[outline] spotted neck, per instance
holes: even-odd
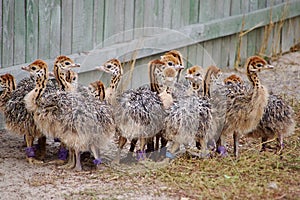
[[[262,87],[261,83],[258,77],[257,73],[249,70],[249,67],[250,63],[247,67],[247,76],[253,87],[253,88],[258,89]]]
[[[75,90],[74,86],[70,83],[66,81],[66,72],[64,72],[59,65],[59,63],[56,63],[54,66],[54,75],[60,88],[60,90],[65,91],[71,91]]]
[[[43,68],[41,73],[36,75],[35,80],[36,84],[34,89],[26,95],[25,100],[29,106],[30,111],[31,110],[35,110],[33,109],[36,108],[37,104],[37,102],[42,96],[46,89],[46,87],[48,80],[49,75],[48,74],[48,70],[47,68]]]
[[[193,92],[198,93],[199,93],[202,87],[202,84],[200,83],[190,82],[190,86]]]
[[[117,74],[112,76],[110,83],[110,86],[109,86],[113,91],[117,91],[116,90],[120,81],[122,77],[122,73],[120,72]]]
[[[6,83],[6,86],[3,87],[4,89],[0,97],[2,99],[4,99],[10,97],[11,93],[16,89],[16,85],[14,77],[13,79],[8,79]]]
[[[105,98],[105,89],[103,85],[101,86],[99,86],[98,90],[94,93],[95,97],[99,99],[101,101],[103,101]]]
[[[163,69],[164,63],[159,60],[153,60],[155,61],[151,61],[148,65],[148,72],[150,83],[150,89],[154,92],[161,93],[163,90],[163,86],[162,82],[163,76]]]
[[[217,78],[218,74],[219,76],[220,70],[220,69],[214,66],[212,66],[208,67],[208,68],[204,78],[203,85],[203,95],[209,97],[210,97],[210,87],[212,80],[213,82],[213,77]]]
[[[1,95],[0,96],[0,110],[2,110],[5,106],[5,105],[8,101],[10,98],[12,93],[16,88],[16,84],[15,80],[13,76],[9,74],[8,74],[1,76],[2,82],[5,82],[5,85],[2,85],[3,89],[4,89]]]
[[[105,98],[105,91],[104,87],[100,89],[99,89],[95,95],[96,98],[99,98],[100,101],[103,101]]]

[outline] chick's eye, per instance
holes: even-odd
[[[255,66],[259,67],[262,67],[262,64],[258,64]]]
[[[109,69],[113,66],[110,65],[105,66]]]
[[[200,76],[200,73],[196,73],[198,74],[195,74],[195,76]]]
[[[174,64],[171,62],[166,63],[170,66],[172,66]]]
[[[69,62],[65,62],[65,65],[70,65],[72,63]]]
[[[36,67],[32,66],[31,69],[32,70],[36,70]]]

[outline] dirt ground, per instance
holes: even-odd
[[[215,185],[210,182],[209,177],[214,175],[206,168],[199,168],[200,164],[204,162],[212,163],[219,162],[224,162],[216,159],[207,159],[210,161],[192,161],[187,158],[181,159],[181,163],[178,162],[169,164],[147,161],[135,164],[122,164],[119,166],[111,166],[105,163],[102,168],[97,170],[93,167],[88,159],[84,164],[84,169],[81,173],[70,170],[61,169],[57,166],[48,162],[55,159],[59,144],[50,139],[47,142],[47,156],[44,164],[38,165],[31,165],[25,161],[24,145],[23,138],[17,135],[7,133],[4,129],[0,133],[0,199],[111,199],[198,199],[211,197],[213,199],[231,199],[235,198],[240,199],[254,199],[260,197],[264,197],[274,199],[300,199],[300,166],[299,156],[289,163],[293,168],[284,165],[280,170],[285,171],[291,170],[288,174],[294,180],[289,183],[289,189],[285,190],[286,187],[280,187],[284,184],[280,180],[280,175],[274,177],[275,182],[269,182],[262,186],[256,186],[258,188],[268,187],[268,189],[262,189],[262,192],[272,190],[267,196],[257,196],[260,189],[244,193],[239,186],[235,185],[228,186],[224,185],[223,189],[227,191],[222,194],[219,190],[214,191]],[[299,107],[300,97],[300,52],[293,52],[280,57],[277,61],[272,63],[276,69],[261,74],[261,81],[268,87],[270,91],[276,94],[280,94],[287,98],[294,106]],[[193,164],[201,174],[202,185],[198,185],[192,180],[193,174],[187,172]],[[293,151],[299,151],[299,145],[294,149],[294,144],[299,144],[300,138],[299,127],[296,132],[297,136],[293,137],[293,141],[288,145],[287,149]],[[242,154],[249,157],[252,151],[247,151],[242,146]],[[198,192],[201,191],[212,191],[216,194],[209,193],[209,194]],[[259,179],[259,175],[250,180],[254,181]],[[227,180],[230,175],[222,175]],[[184,178],[179,180],[178,178],[185,174]],[[223,164],[229,168],[237,166],[232,166]],[[209,182],[205,187],[205,180]],[[235,184],[240,184],[240,182],[231,182]],[[180,169],[177,172],[172,170]],[[242,167],[238,170],[243,171]],[[232,187],[236,189],[231,191]],[[229,74],[232,72],[225,72]]]

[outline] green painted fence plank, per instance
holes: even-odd
[[[51,14],[51,3],[53,2],[46,0],[39,0],[39,5],[38,3],[39,9],[39,16],[38,14],[39,20],[39,26],[38,49],[39,49],[38,54],[39,58],[45,59],[50,57],[50,42],[49,44],[50,38],[50,33],[49,28],[51,24],[51,18],[50,20]]]
[[[72,21],[73,5],[73,0],[62,0],[61,3],[61,42],[60,44],[61,54],[67,55],[72,53],[72,27],[73,19]]]
[[[243,18],[243,15],[236,15],[223,19],[215,20],[202,24],[194,25],[184,28],[182,28],[183,32],[187,32],[191,37],[197,41],[204,41],[220,37],[229,35],[234,34],[240,31]],[[262,27],[270,22],[270,18],[269,14],[270,8],[262,9],[255,11],[251,13],[245,14],[245,17],[252,20],[245,20],[246,22],[243,30],[248,30],[254,27],[254,26],[258,27]],[[288,18],[294,17],[299,15],[300,5],[300,1],[293,1],[288,5],[289,11],[287,17]],[[275,22],[279,20],[277,15],[281,15],[284,8],[285,4],[280,4],[272,8],[272,21]]]
[[[214,19],[214,13],[215,9],[214,4],[215,6],[215,1],[212,1],[200,0],[199,15],[199,22],[201,23],[205,23],[213,19]],[[203,50],[203,55],[201,55],[203,58],[203,67],[207,67],[212,62],[210,62],[213,49],[213,43],[210,41],[205,41],[203,44],[204,52]]]
[[[60,51],[61,33],[61,5],[60,7],[61,2],[60,1],[62,0],[53,0],[51,7],[50,24],[50,38],[49,43],[50,47],[49,58],[54,58],[60,55],[61,49]]]
[[[176,29],[180,28],[182,23],[181,20],[181,0],[173,0],[171,5],[172,18],[171,19],[171,27],[172,29]]]
[[[228,37],[222,37],[213,41],[213,58],[216,63],[217,66],[220,66],[222,62],[223,63],[227,63],[228,55],[228,51],[225,51],[225,48],[227,44],[228,46],[230,41],[229,41]],[[220,1],[217,0],[215,3],[215,19],[220,19],[231,16],[230,15],[230,0],[226,0]]]
[[[124,41],[129,41],[133,39],[134,35],[133,31],[134,27],[134,20],[131,19],[134,19],[134,0],[125,0],[125,10],[124,29],[125,33],[124,34]]]
[[[14,55],[14,7],[14,0],[3,0],[2,15],[2,19],[3,27],[2,32],[3,42],[2,51],[3,55],[2,60],[2,67],[7,67],[11,65],[13,65]]]
[[[104,45],[107,46],[112,45],[123,40],[123,34],[119,33],[124,30],[124,11],[121,9],[124,8],[124,1],[112,0],[110,1],[105,1],[105,5],[104,32]]]
[[[259,0],[258,3],[258,8],[261,9],[262,9],[267,7],[267,0]]]
[[[84,0],[86,1],[78,0],[73,0],[73,22],[72,49],[72,53],[77,53],[87,51],[92,49],[93,47],[93,29],[92,31],[93,23],[93,11],[93,0]]]
[[[238,15],[242,13],[241,10],[241,1],[243,0],[231,0],[231,7],[230,5],[231,9],[230,12],[230,16]]]
[[[144,27],[144,14],[145,10],[144,5],[145,0],[137,0],[139,1],[135,1],[135,3],[134,24],[135,31],[134,32],[134,38],[138,38],[144,35],[144,32],[142,28]]]
[[[297,20],[297,18],[293,18],[294,24],[294,31],[295,39],[294,44],[300,43],[300,30],[299,32],[300,28],[300,21],[299,16]]]
[[[85,38],[85,40],[83,40],[83,51],[89,51],[87,50],[93,49],[93,14],[94,6],[93,8],[94,2],[93,4],[94,0],[84,0],[83,8],[84,12],[84,23],[80,26],[83,26],[82,37],[83,38]]]
[[[144,9],[143,20],[143,27],[147,28],[156,26],[155,25],[156,17],[157,17],[155,11],[155,0],[150,0],[152,1],[144,1],[144,5],[142,6],[146,9]],[[148,30],[144,33],[147,35],[152,35],[153,33],[153,32]],[[150,16],[152,17],[149,17]]]
[[[254,55],[258,52],[257,51],[258,48],[256,47],[257,33],[258,32],[256,28],[255,30],[254,30],[250,32],[246,35],[247,39],[247,46],[245,47],[247,50],[246,54],[242,56],[244,57],[248,55]],[[249,2],[249,10],[250,12],[254,11],[258,9],[258,0],[253,0]]]
[[[171,0],[164,0],[163,3],[163,27],[166,28],[171,28],[172,12],[171,10],[172,2]]]
[[[228,36],[230,41],[228,47],[229,45],[230,52],[229,50],[228,67],[233,67],[235,63],[236,57],[237,48],[238,34],[233,34],[229,36]]]
[[[15,7],[14,9],[16,14],[14,20],[14,65],[19,64],[21,64],[25,62],[25,53],[26,41],[25,18],[26,20],[25,13],[25,1],[19,1],[15,3]]]
[[[39,22],[38,13],[38,0],[27,0],[26,3],[26,62],[31,62],[35,59],[38,58],[38,50],[39,52],[38,45],[38,26],[39,28],[38,20]]]
[[[222,66],[218,66],[221,67],[227,66],[229,65],[230,51],[232,51],[229,47],[231,42],[230,37],[222,37],[221,46],[219,47],[221,51],[220,62],[221,64],[222,62]],[[231,13],[230,12],[231,9],[230,6],[231,1],[229,0],[224,0],[223,3],[222,7],[220,5],[218,11],[219,12],[224,13],[222,14],[222,18],[226,18],[230,16]],[[225,11],[222,12],[222,8],[223,6],[223,10]]]
[[[215,6],[214,8],[215,2],[214,0],[210,1],[204,0],[200,0],[199,17],[199,23],[204,23],[209,21],[213,19],[214,19],[214,12]]]
[[[192,2],[188,1],[181,1],[181,15],[180,13],[181,20],[179,21],[180,23],[180,27],[185,26],[190,24],[190,5],[191,7],[190,3]]]
[[[199,8],[200,4],[199,1],[201,0],[190,0],[190,4],[188,5],[190,5],[189,14],[189,24],[194,24],[198,23],[199,15]]]
[[[124,37],[125,23],[125,1],[120,1],[116,0],[115,6],[114,21],[114,23],[110,25],[113,26],[113,34],[118,34],[116,38],[115,36],[115,43],[119,43],[124,41]]]
[[[286,20],[284,24],[282,29],[281,42],[281,48],[282,52],[286,52],[289,51],[290,47],[294,45],[294,37],[295,39],[294,30],[295,24],[294,24],[292,19],[288,19],[290,20]],[[298,30],[299,32],[299,29]]]
[[[53,1],[45,0],[39,0],[39,34],[38,49],[39,47],[38,56],[41,58],[45,59],[49,58],[53,58],[59,55],[60,53],[60,35],[61,27],[60,20],[61,22],[60,9],[60,0],[51,0]]]

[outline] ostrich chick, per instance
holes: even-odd
[[[112,111],[108,106],[96,101],[92,95],[88,96],[84,96],[77,92],[61,91],[47,94],[44,98],[42,96],[46,88],[46,84],[48,80],[48,65],[42,60],[37,60],[22,69],[28,71],[35,78],[36,84],[35,88],[27,94],[24,99],[27,109],[34,113],[34,119],[40,130],[49,136],[58,137],[61,141],[65,143],[68,148],[74,149],[76,162],[75,170],[81,170],[82,168],[80,161],[80,153],[84,151],[91,151],[95,158],[94,162],[98,167],[101,162],[99,152],[100,154],[100,148],[106,146],[112,139],[115,134],[115,126]],[[62,77],[63,84],[65,85],[65,79]]]
[[[227,109],[225,118],[225,122],[222,130],[221,135],[217,143],[218,147],[217,151],[222,155],[226,153],[226,150],[224,146],[224,138],[228,133],[233,133],[234,145],[234,155],[238,158],[238,150],[239,138],[240,134],[246,134],[252,131],[256,128],[263,116],[266,107],[268,103],[269,94],[267,90],[261,83],[259,79],[257,74],[263,70],[272,69],[274,66],[269,65],[265,60],[258,56],[252,56],[247,59],[245,66],[247,73],[248,78],[252,85],[252,91],[243,95],[239,95],[230,101],[230,104],[227,105]]]
[[[270,94],[268,99],[268,103],[264,110],[263,116],[256,128],[245,136],[258,138],[262,138],[262,151],[265,151],[266,147],[266,142],[270,139],[277,137],[278,144],[277,151],[281,152],[283,145],[283,138],[289,136],[294,133],[295,126],[295,122],[293,116],[293,110],[290,105],[286,102],[278,95]],[[228,89],[228,97],[231,99],[238,95],[243,95],[248,91],[242,79],[238,76],[233,74],[225,79],[224,82]]]

